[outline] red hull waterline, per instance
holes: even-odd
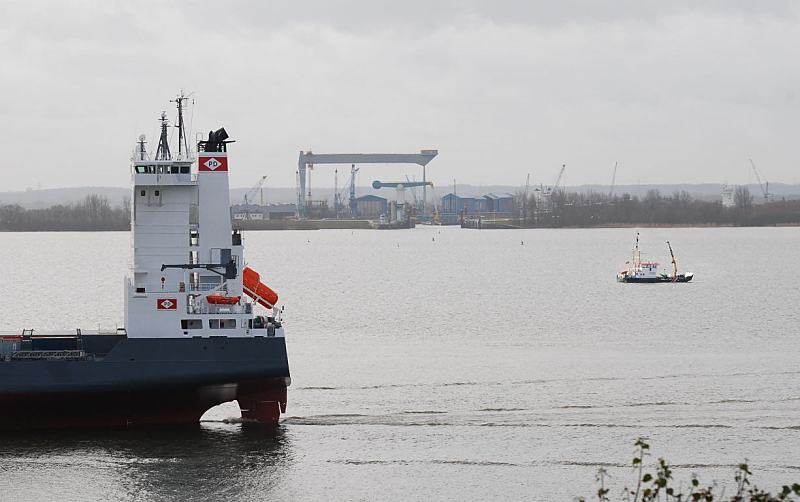
[[[266,387],[232,384],[185,389],[159,390],[153,389],[136,391],[1,395],[0,403],[0,431],[54,428],[125,428],[155,426],[179,426],[198,425],[203,414],[216,405],[235,400],[239,403],[244,423],[273,426],[278,424],[281,413],[286,411],[287,391],[285,387]]]

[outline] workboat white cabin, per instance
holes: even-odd
[[[672,274],[660,272],[659,267],[659,263],[651,261],[642,261],[639,245],[639,233],[637,233],[631,261],[627,263],[630,266],[617,274],[617,278],[618,282],[629,283],[660,283],[677,282],[681,283],[690,282],[693,278],[693,273],[679,274],[677,270],[677,262],[669,240],[667,243],[670,252],[672,264]]]
[[[186,99],[182,93],[174,101],[177,105],[177,153],[169,146],[167,113],[160,114],[161,135],[155,153],[151,157],[144,136],[139,137],[132,160],[131,226],[133,250],[131,269],[124,282],[124,327],[113,333],[81,333],[41,334],[27,327],[19,334],[0,338],[0,428],[101,425],[122,426],[175,423],[197,423],[206,409],[225,401],[238,400],[244,420],[275,424],[286,405],[286,390],[290,382],[281,309],[277,307],[278,296],[245,261],[243,235],[231,225],[228,146],[232,141],[223,127],[211,132],[190,150],[182,118]]]

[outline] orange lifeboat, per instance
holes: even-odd
[[[245,267],[243,271],[243,286],[244,292],[258,303],[266,308],[271,309],[278,302],[278,295],[270,288],[260,281],[260,275],[254,270],[249,267]]]
[[[231,297],[219,295],[209,295],[205,298],[209,304],[224,305],[231,305],[239,303],[240,297],[238,296],[231,296]]]

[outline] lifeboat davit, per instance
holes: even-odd
[[[244,292],[258,303],[268,309],[272,309],[278,300],[278,295],[270,288],[260,281],[260,275],[254,270],[249,267],[245,267],[243,271],[243,288]]]
[[[209,295],[205,298],[209,304],[230,305],[237,304],[241,298],[238,296],[231,296],[213,295]]]

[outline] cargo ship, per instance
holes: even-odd
[[[629,268],[618,273],[616,281],[626,283],[689,283],[693,278],[695,274],[691,273],[679,274],[677,268],[677,262],[669,241],[667,241],[671,257],[672,267],[672,274],[664,273],[659,271],[659,262],[642,261],[639,245],[639,233],[636,234],[636,241],[632,255],[632,261],[628,262]]]
[[[44,333],[27,327],[9,336],[0,336],[0,430],[63,427],[130,427],[154,425],[196,424],[208,409],[224,402],[238,400],[243,422],[276,424],[285,411],[290,377],[281,307],[277,308],[278,296],[245,261],[242,232],[232,229],[230,212],[228,144],[232,143],[224,127],[209,133],[206,140],[198,141],[194,152],[189,148],[183,118],[186,95],[177,96],[177,153],[170,149],[167,113],[161,112],[159,145],[151,159],[144,136],[140,136],[132,157],[131,225],[133,254],[131,269],[124,281],[124,327],[105,333],[72,332]]]

